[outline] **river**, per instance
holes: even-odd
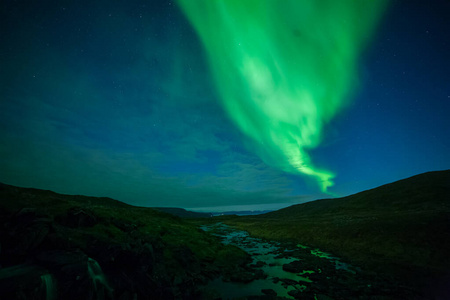
[[[274,241],[269,241],[251,237],[247,232],[235,229],[222,223],[201,226],[201,229],[221,238],[222,243],[237,246],[252,256],[252,268],[262,270],[265,278],[259,278],[246,283],[227,280],[221,277],[211,281],[206,287],[207,294],[213,295],[222,299],[244,299],[250,296],[257,298],[265,295],[276,296],[280,299],[316,299],[320,300],[360,298],[367,299],[395,294],[396,290],[388,280],[378,278],[374,280],[374,275],[364,272],[360,269],[342,261],[341,259],[323,251],[300,244],[279,243]]]

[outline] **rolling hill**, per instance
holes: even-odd
[[[274,240],[295,242],[326,250],[362,267],[398,277],[404,283],[410,285],[422,285],[424,289],[442,289],[448,285],[450,270],[450,177],[450,170],[425,173],[342,198],[318,200],[289,207],[262,215],[230,218],[224,222],[248,231],[254,236]]]
[[[418,175],[392,183],[345,197],[333,199],[324,199],[291,206],[277,211],[268,213],[260,216],[265,219],[276,218],[300,218],[304,216],[312,217],[310,216],[336,215],[349,216],[352,214],[360,214],[364,215],[373,214],[387,214],[399,212],[406,213],[433,211],[450,211],[450,171],[443,171],[429,172]]]
[[[0,299],[193,299],[200,298],[199,286],[218,276],[239,272],[249,259],[249,255],[237,247],[221,244],[219,240],[179,217],[150,208],[132,206],[110,198],[59,194],[51,191],[0,184]]]

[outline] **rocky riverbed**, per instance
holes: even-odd
[[[204,289],[204,294],[206,298],[231,299],[365,299],[417,299],[413,292],[392,282],[392,279],[378,276],[374,273],[364,271],[343,261],[328,253],[299,244],[277,242],[258,239],[250,236],[247,232],[234,229],[222,223],[201,226],[202,229],[220,238],[224,244],[235,245],[250,254],[252,259],[245,270],[227,277],[221,277],[211,281]]]

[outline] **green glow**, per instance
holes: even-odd
[[[324,193],[332,184],[333,173],[314,167],[307,150],[319,146],[323,127],[348,103],[350,94],[356,83],[356,64],[359,55],[383,9],[385,1],[380,0],[194,0],[179,0],[179,4],[196,30],[207,51],[209,61],[223,105],[233,121],[251,140],[251,147],[266,163],[292,173],[301,173],[315,177]]]

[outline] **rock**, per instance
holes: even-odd
[[[32,253],[41,245],[48,234],[50,230],[51,219],[46,216],[39,216],[34,209],[24,208],[7,221],[0,232],[0,239],[2,242],[2,256],[7,256],[10,264],[15,264],[15,258]]]
[[[37,217],[37,212],[36,208],[22,208],[15,214],[14,218],[17,219],[21,219],[21,221],[25,221],[27,219],[33,219]]]
[[[260,268],[264,266],[265,264],[266,266],[266,263],[262,261],[256,261],[258,262],[249,265],[249,267],[254,268]]]
[[[60,269],[65,266],[72,265],[87,265],[88,258],[87,255],[80,251],[51,250],[52,251],[45,251],[40,253],[36,256],[36,260],[41,264],[45,266],[50,269]]]
[[[101,300],[111,299],[112,295],[112,289],[109,285],[101,267],[94,259],[88,257],[84,252],[77,251],[52,250],[43,252],[36,256],[36,261],[47,268],[55,275],[59,290],[59,297],[62,299],[81,299],[94,300],[103,299]]]
[[[259,261],[256,263],[257,267],[262,267],[266,265],[267,263],[263,261]]]
[[[295,298],[296,299],[301,299],[302,295],[302,292],[298,290],[292,290],[288,292],[288,296],[289,295]]]
[[[45,299],[46,292],[46,288],[43,284],[42,277],[48,273],[48,271],[35,265],[26,264],[22,264],[0,269],[0,293],[1,299]]]
[[[242,272],[237,272],[231,275],[230,277],[230,281],[235,282],[249,283],[250,282],[254,280],[255,278],[253,273],[245,271],[240,271]]]
[[[316,297],[317,300],[334,300],[334,298],[332,298],[326,295],[322,294],[317,294]]]
[[[131,232],[137,229],[138,227],[138,225],[133,223],[126,222],[120,219],[114,219],[112,222],[116,227],[125,232]]]
[[[128,291],[125,291],[118,296],[117,297],[118,300],[133,300],[137,299],[137,295],[136,293],[132,293]]]
[[[299,273],[303,271],[304,265],[301,261],[295,260],[297,261],[290,262],[292,263],[284,264],[283,267],[282,267],[284,271],[294,273]]]
[[[61,223],[66,226],[74,228],[85,227],[91,227],[97,224],[98,222],[97,218],[94,214],[94,213],[87,209],[83,209],[78,207],[71,207],[67,212],[66,216],[62,218]]]
[[[266,300],[283,299],[287,299],[285,298],[280,298],[275,296],[263,295],[252,295],[244,298],[235,298],[237,299],[254,300]],[[220,299],[222,299],[221,297]]]
[[[109,266],[112,269],[118,272],[123,271],[127,272],[140,270],[145,272],[149,272],[152,270],[155,263],[155,256],[154,251],[150,244],[146,243],[144,245],[140,244],[136,244],[124,243],[120,245],[109,245],[98,242],[98,243],[94,245],[88,250],[88,254],[96,259],[100,264]]]
[[[195,261],[195,257],[191,249],[185,246],[179,246],[174,250],[174,254],[176,257],[176,259],[181,266],[185,268],[192,265]]]
[[[271,289],[262,289],[261,292],[266,295],[271,296],[277,296],[277,294],[275,290]]]
[[[256,269],[258,270],[255,270],[254,274],[254,278],[257,279],[266,279],[268,277],[266,273],[264,273],[264,271],[260,269]]]
[[[283,284],[287,285],[294,286],[298,284],[298,282],[294,280],[285,278],[280,279],[281,282],[283,282]]]

